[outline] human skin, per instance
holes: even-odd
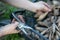
[[[28,0],[0,0],[2,1],[9,4],[22,9],[21,8],[32,11],[32,12],[36,12],[37,10],[46,10],[46,11],[50,11],[50,9],[49,9],[50,8],[49,5],[47,3],[40,1],[36,3],[33,3]],[[45,5],[44,5],[45,4]],[[46,6],[47,5],[47,6]],[[48,7],[49,7],[49,8]]]
[[[0,37],[8,34],[11,34],[20,32],[21,31],[17,31],[16,28],[19,23],[18,22],[14,22],[14,23],[9,24],[5,26],[0,27]]]
[[[50,11],[50,8],[48,4],[44,2],[41,1],[36,3],[33,3],[27,0],[0,0],[1,1],[9,4],[16,7],[21,8],[32,11],[33,12],[37,12],[35,13],[43,11],[47,12]],[[8,34],[18,33],[18,32],[15,28],[17,27],[18,23],[19,22],[15,22],[11,24],[9,24],[1,28],[0,29],[0,37]]]

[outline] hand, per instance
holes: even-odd
[[[36,11],[39,12],[47,12],[51,11],[51,7],[46,3],[42,1],[38,1],[40,2],[33,3],[36,5],[37,9]]]
[[[0,36],[4,36],[4,35],[16,33],[20,32],[21,31],[17,31],[16,28],[18,24],[18,22],[14,22],[16,23],[12,23],[7,25],[3,27],[1,27],[0,32]]]
[[[24,15],[18,15],[18,17],[24,24],[25,22],[23,16]],[[13,17],[12,22],[13,23],[16,21]]]
[[[46,13],[50,11],[51,11],[51,7],[46,3],[42,1],[38,2],[35,3],[35,4],[37,8],[36,13],[34,17],[37,18],[38,18],[42,15],[43,16],[42,14]]]

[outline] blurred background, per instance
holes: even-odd
[[[6,3],[0,2],[0,20],[3,20],[3,19],[10,19],[10,15],[13,12],[17,10],[23,10],[21,8],[19,9],[19,8],[16,8],[12,6],[11,5],[5,4]],[[17,34],[6,35],[5,37],[2,38],[2,40],[24,40],[24,38],[22,36],[20,36]],[[47,0],[30,0],[32,2],[44,1],[47,2]],[[29,14],[32,14],[32,12],[29,11],[26,11],[26,14],[29,15]],[[23,9],[24,10],[24,9]]]

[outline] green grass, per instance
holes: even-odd
[[[2,3],[0,3],[0,12],[1,10],[5,12],[4,13],[2,16],[3,19],[9,19],[11,17],[9,17],[12,12],[18,10],[18,9],[9,5]],[[3,40],[23,40],[25,39],[17,34],[12,34],[10,35],[6,35],[6,36],[1,39]],[[28,11],[29,15],[31,14],[29,13]]]
[[[0,4],[0,12],[1,10],[5,12],[4,13],[2,16],[0,16],[2,19],[9,19],[10,18],[10,14],[14,11],[18,10],[18,9],[7,4],[1,3]],[[0,40],[23,40],[25,39],[17,34],[12,34],[10,35],[6,35],[6,36],[1,38]]]
[[[12,34],[10,35],[6,35],[6,36],[1,38],[1,40],[24,40],[24,38],[19,36],[18,34]]]

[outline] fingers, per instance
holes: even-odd
[[[18,15],[18,18],[24,23],[25,23],[24,19],[22,15]]]
[[[51,8],[47,3],[43,2],[44,8],[43,7],[44,11],[49,12],[47,11],[51,11]]]
[[[24,19],[22,15],[18,15],[18,18],[24,23],[25,23]],[[17,20],[15,19],[13,19],[12,22],[13,23]]]
[[[12,23],[13,27],[12,25],[11,28],[12,26],[11,31],[12,29],[11,34],[16,33],[18,33],[22,30],[17,31],[19,30],[16,30],[16,26],[17,27],[19,23],[15,21],[16,22]]]
[[[18,26],[19,23],[18,22],[12,23],[5,26],[3,27],[3,31],[5,34],[11,34],[19,31],[16,30],[16,28]],[[16,30],[16,31],[15,30]]]
[[[42,10],[40,10],[46,12],[51,11],[51,9],[50,5],[49,5],[46,3],[42,1],[41,2],[42,6]]]
[[[15,29],[19,23],[15,21],[15,22],[11,24],[12,28],[14,27]]]
[[[39,6],[37,7],[40,7],[40,11],[47,12],[51,11],[51,9],[50,5],[49,5],[46,3],[42,1],[38,2],[35,4]],[[39,8],[38,9],[39,11]]]
[[[15,22],[14,25],[16,26],[20,23],[17,22]]]
[[[16,22],[15,21],[15,19],[13,17],[12,23]]]
[[[43,2],[43,3],[47,8],[51,9],[50,5],[46,4],[48,3]]]
[[[52,10],[50,9],[49,9],[45,4],[44,7],[41,11],[44,12],[48,12]]]

